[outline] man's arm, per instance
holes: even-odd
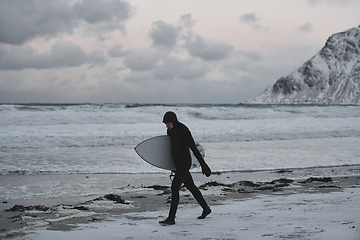
[[[192,151],[194,154],[194,155],[198,160],[200,164],[202,169],[202,173],[208,177],[211,175],[211,170],[207,164],[206,163],[204,159],[201,154],[197,148],[194,140],[190,132],[188,137],[189,137],[188,141],[189,147]]]

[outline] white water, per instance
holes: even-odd
[[[166,130],[162,120],[163,114],[169,110],[175,111],[181,121],[189,127],[195,139],[205,147],[207,161],[215,171],[225,171],[259,169],[343,165],[360,163],[359,139],[360,135],[360,106],[322,106],[304,105],[300,106],[288,105],[284,106],[268,105],[147,105],[128,107],[124,104],[114,104],[96,105],[92,104],[74,105],[0,105],[0,175],[19,174],[61,174],[84,173],[136,173],[159,172],[157,168],[148,165],[137,156],[133,149],[138,143],[150,137],[166,134]]]

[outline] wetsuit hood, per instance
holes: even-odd
[[[178,122],[179,124],[179,122],[175,113],[171,111],[169,111],[165,113],[163,119],[163,123],[168,123],[170,122],[174,124],[175,126]]]

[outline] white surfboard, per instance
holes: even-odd
[[[143,141],[134,148],[138,155],[144,160],[150,164],[156,167],[163,169],[174,171],[175,167],[173,159],[171,153],[171,142],[170,137],[166,135],[153,137]],[[195,168],[200,166],[199,162],[194,155],[190,149],[192,164],[191,168]],[[205,152],[203,147],[195,141],[196,146],[203,157],[205,156]]]

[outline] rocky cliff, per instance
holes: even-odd
[[[304,64],[297,70],[285,77],[281,77],[273,86],[266,89],[263,93],[256,97],[247,101],[249,103],[319,103],[342,104],[360,104],[360,26],[343,32],[337,33],[330,36],[325,45],[317,54]]]

